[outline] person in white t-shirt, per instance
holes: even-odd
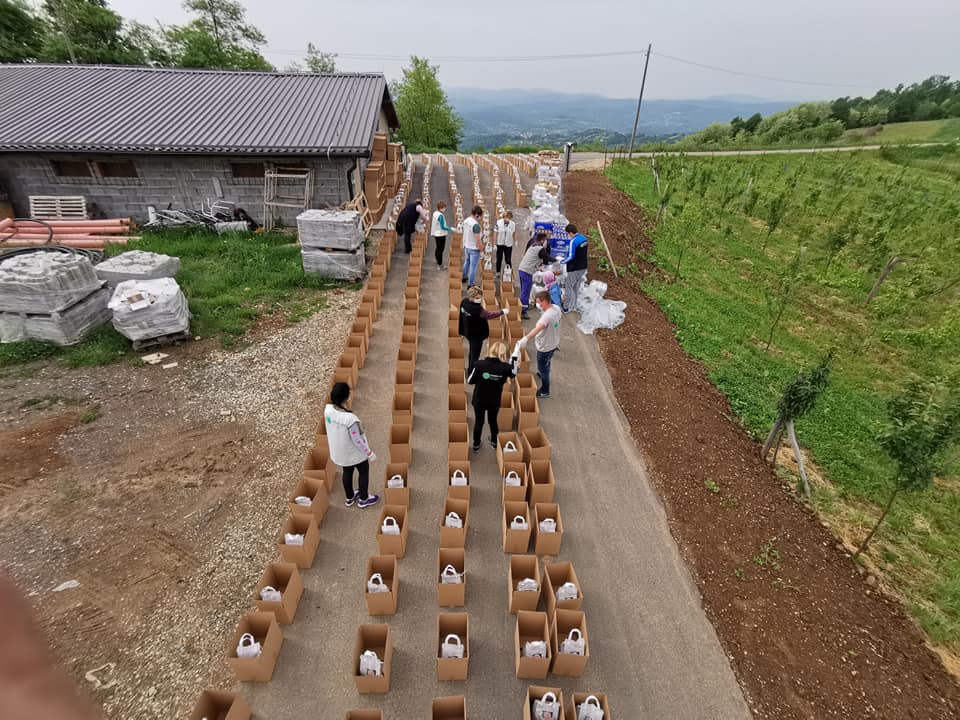
[[[506,211],[503,216],[496,224],[496,271],[498,275],[501,271],[502,263],[505,260],[507,266],[512,268],[512,250],[514,245],[516,232],[516,225],[512,218],[513,218],[512,212]]]
[[[431,234],[435,243],[435,258],[439,268],[443,268],[443,257],[447,239],[449,233],[454,232],[453,228],[447,226],[444,212],[447,206],[442,200],[436,204],[436,209],[432,215]]]
[[[463,222],[462,246],[464,250],[464,255],[462,273],[462,282],[471,285],[475,285],[476,275],[481,253],[482,231],[480,220],[484,212],[481,206],[473,206],[470,217]]]
[[[534,329],[518,341],[519,348],[525,347],[530,339],[535,338],[535,345],[537,352],[537,367],[541,382],[540,387],[536,394],[537,398],[550,398],[550,378],[552,358],[559,346],[560,340],[560,327],[562,316],[560,308],[553,304],[548,291],[539,291],[536,296],[536,302],[542,313]]]

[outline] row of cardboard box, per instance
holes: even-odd
[[[401,144],[387,142],[387,134],[378,132],[374,137],[372,157],[364,172],[364,193],[368,207],[373,217],[375,222],[379,220],[386,205],[387,198],[394,195],[398,190],[403,178],[403,168],[402,161],[403,149]]]

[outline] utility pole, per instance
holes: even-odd
[[[640,91],[631,138],[628,155],[628,160],[632,159],[632,154],[635,142],[637,131],[642,101],[649,62],[652,46],[650,42],[646,55]]]

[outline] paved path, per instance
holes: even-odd
[[[554,396],[542,404],[542,424],[553,445],[553,462],[565,531],[561,559],[573,561],[583,588],[591,655],[584,678],[526,682],[514,678],[513,638],[515,618],[507,612],[507,556],[501,552],[500,491],[495,455],[487,446],[471,457],[473,482],[467,555],[468,586],[466,608],[470,615],[470,677],[466,683],[436,681],[436,563],[440,515],[446,491],[447,358],[448,274],[436,268],[430,243],[424,260],[417,364],[408,556],[400,561],[400,597],[397,615],[370,620],[362,598],[366,557],[376,553],[375,529],[378,511],[342,507],[342,491],[336,490],[321,530],[323,540],[313,569],[304,572],[305,593],[295,624],[284,627],[285,641],[272,683],[244,686],[257,718],[342,718],[349,709],[379,706],[387,719],[428,717],[432,697],[465,694],[470,718],[520,718],[528,684],[560,685],[565,691],[598,690],[608,693],[614,718],[733,719],[750,718],[744,699],[671,536],[662,507],[646,477],[642,461],[615,400],[608,375],[593,338],[578,333],[572,315],[565,317],[561,350],[554,360]],[[395,254],[355,406],[379,458],[373,469],[374,488],[382,486],[408,257]],[[392,689],[386,696],[357,696],[351,676],[354,635],[358,624],[389,622],[395,637]],[[433,175],[433,201],[447,198],[447,175],[438,168]],[[457,180],[467,208],[473,203],[466,173],[458,167]],[[413,192],[420,189],[421,173],[416,173]]]

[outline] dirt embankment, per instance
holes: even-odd
[[[798,504],[759,457],[758,446],[735,421],[727,401],[709,381],[703,367],[684,353],[664,312],[640,290],[634,277],[615,279],[611,273],[591,273],[609,283],[609,296],[628,302],[627,321],[614,331],[601,332],[599,342],[621,405],[664,502],[673,531],[702,594],[704,605],[731,660],[756,716],[768,718],[955,718],[960,716],[960,690],[900,605],[870,586],[833,537],[810,511]],[[564,187],[566,215],[583,231],[600,221],[615,262],[626,267],[650,247],[643,211],[598,172],[576,172],[566,175]]]

